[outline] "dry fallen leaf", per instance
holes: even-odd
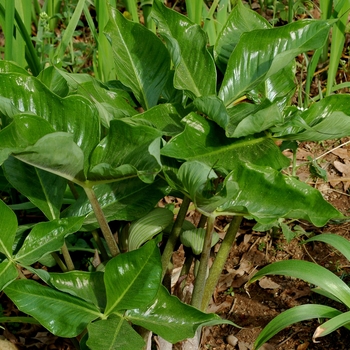
[[[338,171],[342,173],[343,177],[347,179],[342,180],[344,185],[344,192],[345,190],[346,192],[350,185],[350,161],[346,160],[344,160],[344,163],[338,161],[334,161],[333,165]]]
[[[0,339],[0,349],[3,350],[18,350],[18,349],[14,344],[9,341],[5,339],[4,340]]]

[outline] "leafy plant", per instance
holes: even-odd
[[[350,305],[350,288],[342,279],[325,268],[314,263],[298,260],[289,260],[274,263],[263,268],[252,277],[249,284],[267,275],[283,275],[302,279],[315,286],[312,291],[344,304],[348,309]],[[350,312],[342,312],[332,307],[318,304],[307,304],[294,307],[281,313],[272,320],[263,330],[259,335],[254,344],[255,349],[258,349],[267,341],[281,330],[292,324],[314,318],[325,319],[329,319],[320,325],[314,332],[313,339],[315,342],[319,338],[327,335],[343,326],[347,327],[350,322]],[[338,250],[350,261],[350,242],[343,237],[332,234],[321,234],[308,239],[305,243],[317,241],[329,244]]]
[[[332,22],[311,20],[299,21],[280,28],[272,28],[268,22],[239,2],[232,10],[214,44],[213,51],[208,51],[205,32],[188,18],[166,7],[159,1],[154,1],[150,15],[155,21],[159,36],[138,23],[129,21],[115,8],[102,4],[99,10],[108,15],[108,21],[99,19],[107,42],[99,37],[99,49],[109,42],[114,61],[113,68],[119,80],[102,81],[88,75],[69,73],[56,66],[48,67],[35,77],[8,61],[0,62],[0,162],[3,174],[3,188],[13,188],[30,201],[23,202],[14,196],[7,202],[20,208],[35,208],[43,214],[30,232],[18,229],[14,214],[3,202],[1,206],[7,227],[0,228],[0,248],[4,256],[0,266],[0,284],[19,309],[33,317],[56,335],[74,337],[83,332],[81,348],[101,349],[100,329],[106,330],[103,341],[106,348],[139,349],[145,344],[129,323],[143,327],[172,342],[193,336],[200,327],[227,321],[205,312],[243,217],[252,218],[262,225],[274,224],[280,218],[305,219],[320,227],[332,219],[344,219],[343,215],[328,203],[317,190],[282,172],[290,163],[276,144],[277,140],[322,140],[349,135],[349,96],[330,96],[303,111],[290,106],[295,89],[294,58],[300,53],[321,48],[327,37]],[[190,307],[169,294],[164,286],[172,270],[171,257],[179,242],[179,237],[186,238],[188,245],[182,276],[187,274],[193,260],[199,265]],[[216,216],[232,216],[232,221],[209,272],[208,268]],[[96,264],[87,271],[75,271],[73,252],[80,249],[89,254],[94,248]],[[51,254],[65,273],[44,272],[30,266]],[[154,207],[163,197],[170,194],[183,200],[173,223],[173,211]],[[47,286],[31,280],[19,279],[17,266],[23,266],[37,274]],[[197,229],[184,220],[191,204],[203,216]],[[70,238],[77,240],[91,232],[92,243],[71,245]],[[58,60],[68,43],[68,35],[56,51]],[[109,68],[104,71],[102,58],[100,79],[110,79]],[[76,21],[84,3],[79,1],[74,17]],[[171,317],[172,323],[163,322]]]

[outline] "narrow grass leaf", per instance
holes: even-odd
[[[12,259],[12,248],[15,238],[18,225],[17,222],[17,218],[13,211],[0,199],[0,217],[2,218],[0,221],[0,252],[4,254],[8,259]]]
[[[340,314],[340,311],[328,306],[315,304],[309,305],[303,305],[297,306],[283,312],[275,317],[267,324],[259,335],[254,344],[254,349],[258,350],[265,343],[269,340],[276,334],[280,331],[292,324],[303,321],[308,320],[315,318],[331,318],[336,316]]]
[[[329,334],[343,326],[348,325],[350,324],[350,311],[340,314],[335,316],[329,320],[325,322],[320,326],[317,328],[313,335],[313,342],[318,342],[316,340],[317,338],[325,336]]]

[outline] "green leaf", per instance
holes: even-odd
[[[50,277],[49,282],[52,286],[61,291],[69,294],[84,300],[89,303],[93,304],[101,309],[104,309],[106,305],[106,291],[104,283],[104,273],[99,272],[72,271],[64,273],[50,273]]]
[[[249,162],[260,165],[264,165],[268,164],[273,168],[278,170],[288,166],[290,162],[280,151],[271,138],[264,136],[257,136],[238,139],[234,139],[227,138],[223,130],[213,122],[202,117],[194,113],[191,113],[182,120],[185,124],[185,130],[180,134],[172,138],[161,150],[161,154],[173,158],[190,161],[195,160],[205,163],[210,167],[221,167],[230,171],[240,162]]]
[[[268,324],[262,331],[259,335],[254,344],[254,349],[258,350],[259,348],[276,334],[280,331],[294,323],[295,323],[315,318],[331,318],[337,316],[341,312],[329,306],[314,304],[311,305],[303,305],[297,306],[283,312],[274,318]]]
[[[218,211],[238,211],[242,208],[246,208],[247,213],[255,218],[258,222],[266,224],[282,217],[308,220],[316,226],[324,226],[331,218],[341,218],[343,215],[324,199],[319,191],[293,177],[286,176],[275,170],[269,167],[259,166],[248,163],[244,164],[243,163],[236,166],[231,173],[232,178],[231,180],[237,182],[240,192],[238,196],[228,203],[219,208]],[[317,207],[313,204],[317,202]]]
[[[271,26],[268,21],[261,16],[255,11],[251,10],[240,1],[238,1],[236,6],[232,10],[222,30],[218,36],[214,48],[214,56],[217,64],[221,71],[224,72],[230,57],[234,49],[237,45],[241,36],[243,33],[258,29],[269,29]]]
[[[160,155],[160,142],[161,132],[148,126],[140,125],[128,119],[110,121],[110,132],[96,147],[91,157],[90,164],[90,170],[88,175],[88,179],[96,183],[106,181],[126,178],[135,175],[139,176],[142,181],[149,182],[153,182],[155,175],[161,170]]]
[[[60,132],[55,132],[44,136],[36,142],[33,146],[29,146],[20,151],[11,152],[13,156],[26,163],[60,176],[74,182],[85,181],[84,170],[84,156],[82,151],[75,143],[71,134]],[[58,153],[57,150],[61,150]]]
[[[279,28],[256,30],[243,33],[240,38],[239,42],[230,56],[224,78],[219,92],[219,96],[227,106],[246,93],[257,86],[262,80],[267,78],[276,73],[285,67],[300,53],[316,49],[323,46],[324,42],[328,36],[330,26],[330,22],[317,20],[301,20]]]
[[[42,211],[49,220],[52,220],[59,217],[64,194],[66,186],[66,180],[61,177],[31,166],[20,161],[13,157],[10,157],[4,162],[3,166],[4,172],[6,177],[13,187],[17,189],[21,194],[25,196],[37,207]]]
[[[93,103],[81,96],[70,96],[65,98],[61,98],[52,92],[42,83],[37,79],[31,76],[26,76],[17,73],[7,74],[0,74],[0,95],[10,99],[15,107],[23,112],[30,112],[39,116],[48,121],[55,131],[70,132],[73,136],[74,142],[83,150],[85,157],[85,162],[84,167],[86,170],[90,153],[99,141],[100,133],[100,128],[98,112]]]
[[[156,106],[141,114],[136,115],[131,119],[136,120],[143,120],[148,122],[152,125],[157,129],[161,131],[163,135],[169,136],[173,136],[183,131],[183,125],[181,122],[182,116],[180,116],[179,112],[182,112],[181,107],[170,104],[162,104]]]
[[[123,84],[131,89],[142,106],[146,109],[148,109],[156,105],[167,80],[168,73],[170,69],[170,57],[164,45],[154,33],[150,31],[140,24],[129,21],[117,10],[112,10],[109,22],[106,26],[104,31],[112,46],[118,78]]]
[[[15,280],[18,276],[18,271],[13,261],[11,260],[5,260],[0,263],[0,289],[1,291],[10,283]]]
[[[105,281],[107,296],[107,303],[105,315],[109,315],[115,311],[142,307],[151,303],[155,297],[159,288],[161,281],[161,275],[162,271],[160,259],[160,254],[155,242],[152,240],[137,250],[118,255],[108,262],[105,268]]]
[[[129,221],[133,221],[145,215],[155,207],[159,200],[169,193],[168,185],[164,180],[157,178],[154,182],[150,184],[142,182],[139,178],[131,178],[107,184],[98,185],[94,187],[94,191],[105,216],[108,221],[116,220]],[[85,216],[84,225],[88,225],[87,229],[92,229],[98,227],[96,218],[91,205],[84,192],[74,204],[69,207],[62,213],[61,217],[80,216]]]
[[[134,250],[138,248],[144,243],[149,240],[154,236],[159,233],[163,231],[163,229],[173,222],[174,214],[169,210],[165,208],[156,208],[146,215],[131,224],[129,228],[128,243],[128,250],[130,251]]]
[[[314,333],[313,337],[313,341],[316,342],[315,340],[320,337],[326,336],[327,335],[341,327],[349,324],[350,322],[350,311],[334,316],[329,320],[325,322],[320,326],[318,327]]]
[[[30,73],[25,69],[11,61],[1,60],[0,63],[0,73],[20,73],[24,75],[30,76]]]
[[[321,288],[327,292],[333,295],[348,307],[350,304],[350,287],[337,276],[322,266],[307,261],[295,260],[289,260],[287,261],[280,261],[266,266],[256,273],[249,282],[250,284],[264,276],[273,274],[276,275],[283,275],[301,279],[307,282],[315,285]]]
[[[46,85],[48,89],[61,97],[64,97],[68,95],[69,91],[69,87],[67,82],[59,72],[59,70],[54,66],[50,66],[45,69],[41,71],[39,75],[37,77],[42,83]]]
[[[203,326],[211,326],[219,324],[228,324],[236,326],[232,322],[225,320],[214,314],[205,314],[197,309],[183,303],[178,298],[171,296],[164,286],[161,286],[153,303],[149,306],[133,310],[128,310],[125,315],[126,318],[134,324],[139,325],[154,332],[171,343],[175,343],[185,339],[193,337],[198,327]]]
[[[181,243],[186,247],[190,247],[195,255],[197,255],[201,254],[203,250],[204,240],[206,232],[206,230],[202,228],[195,228],[197,229],[183,231],[180,236]],[[219,236],[214,230],[212,238],[212,248],[219,240]]]
[[[321,234],[312,237],[305,241],[305,243],[316,241],[323,242],[328,244],[335,248],[340,252],[346,257],[346,259],[350,261],[350,244],[349,240],[344,237],[340,236],[336,234]]]
[[[14,213],[1,199],[0,202],[0,218],[1,216],[0,225],[0,252],[4,254],[8,259],[12,260],[12,248],[15,239],[17,227],[18,227],[16,215]]]
[[[213,169],[206,165],[197,161],[192,161],[183,163],[180,168],[177,175],[179,180],[181,181],[181,185],[180,189],[186,191],[198,210],[205,215],[210,215],[220,206],[224,204],[239,193],[239,187],[233,182],[224,182],[223,187],[221,184],[217,183],[219,179]]]
[[[176,89],[185,90],[186,94],[193,99],[200,96],[213,95],[216,93],[216,71],[213,59],[207,49],[207,40],[206,35],[199,25],[193,23],[186,17],[166,7],[157,1],[153,3],[152,12],[152,17],[156,22],[160,34],[166,43],[175,67],[174,86]]]
[[[88,329],[89,337],[86,344],[88,345],[90,350],[112,350],[116,349],[123,350],[140,350],[144,348],[145,344],[144,340],[141,337],[129,324],[125,319],[119,316],[113,314],[106,320],[99,320],[88,325]]]
[[[308,109],[299,114],[295,117],[287,121],[286,125],[272,129],[276,136],[286,139],[302,141],[306,140],[311,141],[319,141],[344,137],[350,133],[350,112],[349,108],[350,96],[343,94],[345,95],[335,95],[329,96],[314,104]]]
[[[34,227],[26,238],[21,249],[17,252],[15,259],[26,265],[31,265],[42,257],[49,253],[60,249],[64,243],[64,239],[66,236],[79,230],[83,222],[83,218],[79,217],[75,218],[70,218],[58,219],[48,222],[41,222]]]
[[[22,279],[13,282],[4,289],[5,294],[12,300],[19,310],[37,319],[44,327],[57,336],[70,338],[75,337],[81,333],[90,322],[102,316],[98,309],[94,306],[77,298],[41,285],[35,281]]]

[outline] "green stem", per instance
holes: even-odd
[[[71,271],[75,269],[74,264],[72,260],[67,246],[65,242],[61,248],[62,254],[64,258],[68,271]]]
[[[54,259],[62,271],[63,272],[69,271],[68,270],[66,266],[58,255],[57,253],[53,252],[51,254]]]
[[[201,310],[204,311],[208,307],[211,297],[214,292],[222,271],[229,255],[231,249],[234,242],[242,220],[242,216],[235,216],[232,221],[227,232],[219,250],[212,266],[209,272],[209,275],[205,285],[205,289],[203,294],[203,298],[201,304]]]
[[[288,5],[288,23],[292,23],[294,15],[293,11],[294,1],[295,0],[289,0]]]
[[[184,198],[179,211],[171,233],[167,242],[165,248],[163,252],[161,262],[162,260],[162,277],[163,279],[167,271],[170,260],[180,234],[187,212],[189,206],[191,201],[189,197],[184,196]]]
[[[116,242],[108,224],[108,223],[100,206],[96,197],[95,193],[93,189],[89,187],[83,187],[88,198],[91,204],[97,220],[100,226],[101,230],[111,254],[113,257],[119,254],[120,252]]]
[[[131,15],[134,22],[139,23],[138,11],[137,6],[136,0],[126,0],[126,6],[128,11]]]
[[[203,250],[201,255],[200,264],[196,278],[192,298],[191,305],[199,309],[200,309],[204,292],[206,281],[207,272],[210,255],[212,239],[212,236],[214,228],[215,218],[215,214],[208,217],[205,240],[203,246]]]

